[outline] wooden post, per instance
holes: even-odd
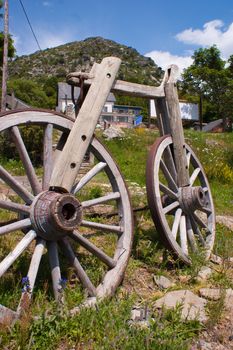
[[[181,115],[177,90],[176,85],[176,67],[172,65],[168,72],[168,79],[169,80],[165,81],[164,87],[169,116],[170,126],[173,143],[174,155],[178,179],[177,177],[178,187],[184,187],[189,185],[189,177],[185,146],[184,134],[183,129]]]
[[[9,21],[8,8],[8,0],[5,0],[4,7],[4,42],[3,59],[2,78],[2,90],[1,107],[1,111],[7,110],[6,109],[6,101],[7,87],[7,83],[8,59],[8,25]]]

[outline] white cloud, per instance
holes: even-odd
[[[169,52],[159,51],[155,50],[145,54],[146,57],[150,57],[154,60],[156,64],[164,69],[166,69],[170,64],[174,64],[178,65],[181,73],[185,67],[186,68],[191,65],[193,61],[191,57],[189,56],[183,56],[173,55]]]
[[[224,23],[220,20],[216,19],[216,20],[211,21],[204,24],[203,29],[196,29],[190,28],[185,30],[181,32],[176,35],[176,39],[186,44],[196,45],[204,47],[212,46],[212,45],[216,44],[219,49],[224,57],[227,58],[233,53],[233,22],[228,27],[224,28]]]
[[[42,2],[43,6],[48,7],[52,6],[52,3],[49,1],[43,1],[43,4]]]
[[[41,30],[35,30],[36,35],[40,46],[42,50],[58,46],[74,40],[73,35],[73,33],[68,31],[62,31],[61,30],[59,34],[56,34],[50,31],[43,30],[39,29]],[[23,55],[31,54],[32,53],[39,50],[39,49],[35,40],[32,34],[29,33],[27,40],[22,40],[24,39],[19,36],[13,35],[13,37],[17,53],[18,56]]]

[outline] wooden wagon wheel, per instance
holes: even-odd
[[[56,300],[64,301],[63,284],[63,277],[68,278],[66,271],[72,269],[72,275],[76,274],[75,286],[85,292],[86,297],[82,299],[82,304],[88,305],[105,296],[112,295],[122,280],[127,264],[131,249],[133,234],[132,212],[128,192],[120,171],[111,156],[102,144],[93,136],[89,149],[94,155],[95,160],[90,170],[81,177],[76,178],[70,193],[58,193],[48,188],[54,161],[54,154],[59,153],[73,124],[73,120],[55,112],[39,110],[10,111],[2,115],[0,121],[0,130],[2,137],[9,135],[21,160],[23,169],[29,185],[23,184],[13,172],[0,165],[1,188],[8,189],[8,196],[0,200],[1,218],[8,216],[13,220],[1,223],[0,232],[0,253],[1,257],[0,268],[1,285],[0,298],[0,312],[0,322],[10,322],[19,316],[22,311],[27,307],[31,298],[42,257],[47,251],[54,295]],[[23,138],[23,127],[28,126],[33,127],[38,126],[37,132],[42,129],[44,140],[42,152],[43,167],[38,176],[27,149],[27,145]],[[11,277],[14,273],[12,285],[16,285],[19,296],[19,303],[16,311],[11,310],[17,306],[5,302],[5,291],[4,285]],[[107,204],[109,215],[98,215],[98,210],[102,207],[102,212],[107,210],[102,204]],[[17,267],[24,265],[23,258],[29,263],[24,272]],[[60,137],[55,153],[53,149],[54,139]],[[22,294],[19,281],[23,276],[23,287]],[[71,308],[74,312],[78,306],[72,305]],[[89,185],[94,182],[94,189]],[[67,268],[67,261],[72,268]],[[65,261],[65,268],[61,266]],[[93,208],[99,209],[93,212]],[[69,278],[67,284],[68,290]]]
[[[175,256],[187,264],[191,264],[190,255],[202,249],[208,258],[213,247],[215,236],[215,218],[214,207],[210,189],[207,178],[201,165],[195,154],[187,144],[185,144],[187,161],[189,170],[190,186],[179,188],[177,184],[177,175],[174,158],[172,138],[169,136],[165,136],[156,140],[151,149],[148,158],[146,172],[146,180],[148,201],[152,217],[162,242]]]

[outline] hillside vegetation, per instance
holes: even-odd
[[[9,65],[9,81],[8,86],[9,92],[13,89],[16,96],[32,106],[37,107],[54,109],[56,105],[57,91],[57,83],[60,81],[65,81],[67,73],[75,71],[89,71],[95,62],[99,63],[104,57],[111,56],[115,56],[120,58],[122,62],[117,78],[120,79],[143,84],[158,85],[163,74],[161,69],[155,64],[153,60],[140,54],[133,48],[99,37],[95,37],[79,41],[73,42],[53,48],[35,52],[34,54],[18,57]],[[135,105],[139,105],[145,108],[145,116],[147,113],[147,101],[137,98],[118,96],[116,101],[121,104]]]

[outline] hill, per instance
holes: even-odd
[[[35,80],[43,78],[55,76],[60,80],[65,79],[66,74],[72,71],[78,71],[82,70],[89,71],[94,62],[100,62],[104,56],[115,56],[122,59],[122,64],[118,76],[119,80],[120,79],[147,84],[158,84],[161,78],[162,70],[154,62],[151,58],[145,57],[132,48],[100,37],[92,37],[81,41],[77,41],[56,47],[36,52],[27,56],[25,55],[17,58],[10,64],[9,71],[10,78],[23,78]]]

